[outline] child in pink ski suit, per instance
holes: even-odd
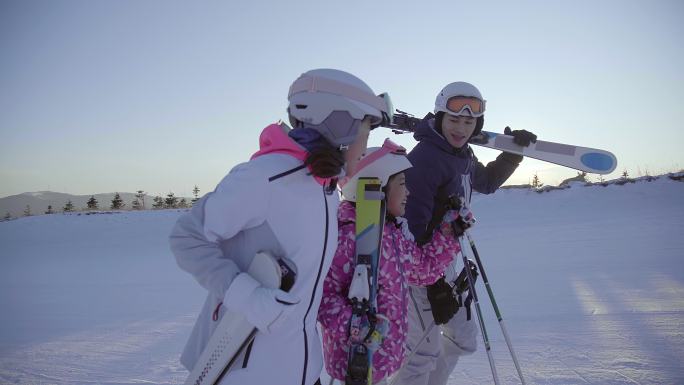
[[[338,209],[338,247],[323,287],[323,296],[318,315],[318,319],[322,326],[323,338],[324,360],[327,373],[333,378],[344,381],[347,372],[349,348],[349,326],[352,310],[350,301],[347,297],[355,266],[355,196],[358,177],[380,177],[386,199],[387,213],[383,236],[378,271],[377,311],[380,319],[389,321],[387,334],[373,355],[373,383],[378,383],[399,369],[405,356],[404,346],[408,328],[409,283],[413,285],[430,285],[440,278],[443,271],[461,249],[452,236],[445,236],[449,230],[435,231],[432,240],[422,247],[418,247],[409,231],[406,220],[402,217],[407,197],[409,193],[405,186],[404,170],[411,167],[403,148],[387,140],[381,148],[368,148],[368,154],[359,162],[355,174],[341,183],[344,200]]]

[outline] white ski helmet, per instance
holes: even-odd
[[[479,90],[471,84],[466,82],[455,82],[447,85],[440,91],[435,100],[435,106],[434,113],[443,112],[455,116],[469,116],[478,118],[484,115],[486,103]]]
[[[371,126],[385,125],[391,122],[393,110],[389,97],[386,93],[376,96],[368,85],[354,75],[340,70],[330,69],[315,69],[306,72],[293,82],[288,92],[288,112],[291,117],[316,130],[335,146],[347,146],[353,142],[357,135],[360,122],[367,116],[371,116]]]
[[[401,172],[412,167],[412,165],[406,156],[406,149],[401,146],[396,144],[389,139],[386,139],[382,147],[374,147],[368,148],[366,155],[362,158],[351,176],[346,177],[339,183],[344,199],[349,201],[356,202],[357,184],[360,177],[376,177],[380,179],[382,189],[386,186],[391,176]]]

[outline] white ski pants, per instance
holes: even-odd
[[[461,355],[473,354],[477,347],[477,328],[475,314],[468,322],[466,309],[461,308],[455,316],[446,324],[433,327],[428,335],[416,349],[416,345],[427,330],[434,322],[425,287],[410,286],[409,325],[407,344],[408,348],[407,355],[416,350],[416,352],[397,375],[399,376],[396,385],[445,385],[449,376],[454,369]]]

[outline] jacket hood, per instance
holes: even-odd
[[[260,156],[273,153],[286,154],[302,161],[306,160],[307,150],[292,139],[288,135],[290,128],[283,123],[275,123],[264,128],[259,138],[259,145],[260,149],[252,155],[251,159],[254,159]]]
[[[261,156],[269,154],[283,154],[291,156],[303,162],[305,161],[308,155],[308,150],[291,138],[288,134],[290,128],[285,124],[280,122],[269,125],[260,133],[259,142],[260,149],[249,159],[254,159]],[[329,184],[334,178],[323,178],[314,176],[315,180],[320,184],[324,186]],[[308,171],[311,171],[310,166]]]

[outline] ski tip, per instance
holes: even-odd
[[[581,160],[582,164],[595,170],[594,172],[601,174],[607,174],[613,171],[617,167],[617,162],[614,156],[608,154],[602,153],[592,152],[581,155]]]

